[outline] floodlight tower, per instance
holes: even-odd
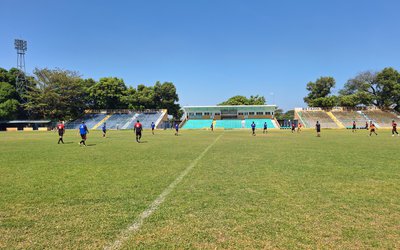
[[[19,94],[22,101],[22,102],[26,102],[26,98],[24,96],[25,93],[27,88],[27,84],[25,76],[25,53],[27,50],[27,41],[18,39],[15,39],[14,44],[17,51],[17,68],[19,72],[16,78],[16,89]]]

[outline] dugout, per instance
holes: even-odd
[[[7,131],[8,128],[11,131],[22,131],[27,128],[32,128],[27,130],[50,130],[52,127],[52,122],[49,120],[14,120],[12,121],[4,121],[0,122],[0,131]]]

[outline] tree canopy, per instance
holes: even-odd
[[[223,102],[217,105],[262,105],[266,104],[266,100],[264,96],[254,95],[256,96],[250,96],[250,98],[247,98],[246,96],[236,95],[238,96],[234,96]]]

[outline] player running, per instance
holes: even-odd
[[[369,121],[366,121],[365,128],[367,131],[369,127],[368,122]]]
[[[252,135],[255,136],[256,135],[255,133],[256,123],[255,125],[254,120],[251,125],[252,131]]]
[[[107,137],[106,136],[107,128],[106,129],[106,124],[105,122],[102,126],[103,138]]]
[[[57,124],[57,128],[59,136],[58,144],[60,144],[61,141],[63,145],[64,144],[63,137],[63,136],[65,132],[65,127],[62,121],[59,121],[59,124]]]
[[[211,131],[213,132],[214,126],[213,121],[210,126]]]
[[[375,132],[376,128],[375,126],[372,122],[370,125],[370,136],[371,136],[373,132],[375,135],[379,135]]]
[[[134,126],[134,130],[136,134],[136,140],[139,144],[140,142],[140,140],[142,136],[142,125],[138,119]]]
[[[82,123],[79,128],[79,132],[81,137],[81,140],[79,144],[82,145],[87,146],[85,142],[87,138],[87,133],[88,135],[89,131],[84,121],[82,121]]]
[[[178,136],[179,130],[179,125],[177,122],[175,125],[175,129],[176,133],[175,131],[175,136]]]
[[[393,137],[396,132],[397,136],[399,136],[399,133],[397,131],[397,123],[395,121],[394,119],[392,122],[392,135]]]
[[[298,123],[297,132],[299,133],[301,130],[302,124],[300,123]]]
[[[294,122],[291,124],[291,132],[294,133],[296,126]]]
[[[319,122],[320,121],[317,121],[315,127],[316,127],[317,137],[320,137],[321,130],[321,126]]]
[[[352,128],[352,129],[353,134],[356,130],[356,123],[357,122],[353,121]]]
[[[151,123],[152,135],[154,135],[155,123],[153,122]]]
[[[267,132],[268,126],[267,127],[267,122],[264,122],[263,133],[264,134],[268,133]]]

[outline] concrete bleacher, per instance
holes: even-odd
[[[339,128],[339,127],[325,111],[320,110],[318,111],[298,111],[298,115],[300,116],[302,121],[304,122],[306,127],[310,128],[314,127],[318,120],[321,125],[321,127],[326,128]]]
[[[113,114],[105,121],[108,129],[121,129],[126,126],[127,123],[131,122],[132,119],[135,114],[136,113],[121,114],[123,113],[116,113],[114,114]],[[101,129],[101,126],[99,126],[98,129]]]
[[[361,112],[365,115],[372,121],[380,127],[391,127],[392,121],[393,120],[399,120],[399,119],[398,115],[389,111],[375,110],[364,110]]]
[[[346,128],[352,127],[353,123],[355,120],[357,128],[358,127],[365,127],[365,123],[368,122],[367,118],[359,111],[332,111],[332,113]]]
[[[86,125],[89,129],[92,128],[98,123],[104,119],[107,115],[102,113],[97,113],[99,114],[87,114],[80,118],[71,122],[66,123],[65,127],[67,128],[65,129],[78,129],[83,120],[84,121]]]
[[[78,129],[82,121],[84,121],[89,129],[101,129],[101,125],[97,127],[100,122],[106,121],[107,129],[133,129],[134,124],[138,119],[142,124],[144,128],[151,128],[151,123],[153,122],[156,124],[161,121],[166,111],[153,111],[151,112],[144,112],[114,113],[108,115],[104,113],[87,114],[80,118],[71,122],[66,123],[66,129]]]
[[[139,120],[143,127],[144,128],[151,128],[151,124],[152,122],[156,123],[163,115],[163,113],[161,112],[153,112],[149,113],[141,113],[137,116],[137,120]],[[132,127],[133,129],[133,125],[132,123]]]

